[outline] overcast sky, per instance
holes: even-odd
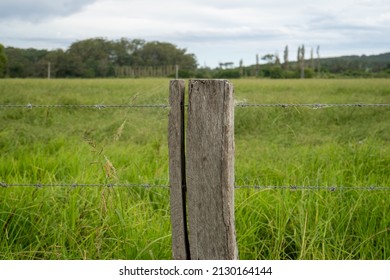
[[[278,53],[283,59],[283,50],[287,44],[290,50],[290,60],[296,60],[296,52],[299,44],[305,44],[308,56],[310,48],[320,46],[320,56],[326,57],[350,54],[363,55],[376,54],[390,52],[390,0],[384,0],[201,0],[19,0],[0,0],[0,41],[3,45],[24,48],[55,49],[59,48],[67,49],[72,42],[89,38],[98,37],[114,40],[124,37],[131,39],[138,38],[150,41],[154,40],[170,42],[195,54],[200,65],[214,67],[220,62],[234,62],[237,66],[241,58],[246,66],[255,63],[256,54],[262,55]]]

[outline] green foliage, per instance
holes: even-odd
[[[178,73],[179,78],[181,79],[185,79],[194,77],[193,71],[187,70],[179,70]],[[174,73],[168,76],[170,78],[176,78],[176,73]]]
[[[283,69],[279,66],[275,66],[271,68],[270,67],[270,71],[269,74],[270,78],[275,79],[280,79],[285,77]]]
[[[328,58],[308,60],[304,60],[304,78],[313,78],[317,77],[324,78],[348,77],[355,78],[386,78],[390,77],[388,71],[390,63],[390,53],[384,53],[386,54],[367,56],[348,56],[332,58]],[[244,72],[246,77],[252,76],[279,79],[295,79],[301,77],[302,58],[303,56],[304,46],[299,47],[297,58],[301,61],[289,62],[280,65],[274,55],[267,54],[262,58],[269,63],[257,66],[253,65],[245,68]],[[285,60],[286,58],[286,52],[288,52],[288,48],[285,49]],[[319,73],[318,69],[318,65],[322,66]]]
[[[73,43],[66,51],[60,50],[48,51],[44,50],[28,49],[6,48],[6,53],[9,58],[8,64],[9,74],[10,77],[47,77],[47,66],[50,61],[51,65],[51,77],[79,77],[86,78],[115,77],[115,68],[124,66],[133,67],[162,66],[180,65],[180,69],[190,72],[196,70],[197,64],[195,55],[187,53],[186,49],[181,49],[172,44],[163,42],[148,42],[138,39],[130,40],[123,38],[116,41],[110,41],[103,38],[92,38]]]
[[[213,77],[217,79],[235,79],[240,78],[240,71],[237,69],[228,69],[226,70],[218,70],[214,73]]]
[[[21,108],[0,110],[0,182],[13,183],[113,183],[118,182],[168,184],[167,109],[69,109]],[[171,259],[171,233],[169,201],[169,189],[149,188],[41,188],[0,188],[0,259]],[[390,186],[390,111],[386,108],[235,108],[235,185],[306,186],[312,185],[335,186]],[[341,191],[275,190],[235,189],[235,219],[240,259],[390,259],[389,210],[390,198],[387,191]],[[5,79],[0,85],[0,104],[160,104],[168,102],[169,79],[100,80],[58,79],[54,81],[19,79]],[[390,95],[390,79],[330,80],[302,80],[240,79],[233,81],[236,102],[255,103],[388,103]],[[104,170],[105,155],[116,169],[116,177],[108,177]]]
[[[305,78],[313,78],[315,77],[315,73],[313,69],[309,68],[305,68],[304,70],[305,76]]]
[[[47,76],[47,62],[43,59],[49,52],[45,50],[27,49],[19,49],[10,47],[5,49],[5,53],[8,59],[7,66],[8,73],[6,74],[10,77],[19,77],[23,78],[28,77],[40,77]]]
[[[74,76],[91,78],[98,77],[108,77],[113,74],[113,66],[110,61],[111,43],[101,38],[94,39],[89,39],[77,42],[72,44],[66,53],[67,58],[70,64],[71,69],[74,69]]]
[[[4,47],[1,43],[0,46],[0,78],[3,78],[5,75],[7,62],[7,58],[4,52]]]
[[[195,78],[202,79],[208,79],[212,77],[212,73],[213,71],[209,68],[198,68],[195,74]]]
[[[212,69],[198,69],[197,61],[195,55],[168,42],[147,42],[141,39],[132,39],[122,38],[118,40],[109,40],[98,37],[75,42],[66,50],[53,50],[21,49],[10,47],[4,49],[4,56],[0,54],[0,77],[4,76],[6,69],[8,77],[47,77],[48,63],[51,63],[51,77],[64,78],[138,77],[152,75],[147,72],[153,72],[150,67],[163,67],[179,65],[181,72],[179,76],[183,78],[195,77],[202,78],[225,78],[262,77],[276,79],[294,79],[303,77],[308,78],[331,78],[342,77],[389,78],[390,53],[366,56],[347,56],[331,58],[315,58],[305,59],[305,45],[299,46],[298,50],[297,61],[293,62],[288,60],[289,47],[287,45],[284,51],[284,64],[280,63],[279,55],[267,54],[262,57],[266,64],[244,67],[240,64],[239,68],[223,70],[219,68]],[[172,70],[166,71],[162,70],[155,75],[173,77]],[[131,74],[132,68],[141,68],[145,67],[145,71]],[[230,61],[224,66],[233,65]]]
[[[174,45],[169,43],[161,42],[149,42],[144,45],[142,49],[139,50],[137,54],[142,62],[142,65],[149,66],[175,65],[179,65],[183,68],[187,70],[195,70],[197,66],[195,56],[192,54],[186,55],[186,49],[179,49]]]

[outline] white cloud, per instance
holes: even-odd
[[[3,0],[0,4],[0,42],[18,47],[67,48],[72,41],[95,37],[105,37],[109,39],[118,39],[122,37],[152,40],[169,41],[196,54],[201,65],[205,62],[213,67],[220,61],[228,60],[237,62],[242,58],[246,64],[254,63],[256,52],[260,54],[282,52],[287,43],[292,51],[300,44],[305,44],[309,47],[320,45],[324,56],[344,54],[369,54],[390,51],[390,3],[386,0],[307,0],[297,1],[275,0],[168,0],[163,2],[155,0],[39,0],[35,1],[21,0]]]

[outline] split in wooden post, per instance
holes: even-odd
[[[170,83],[170,107],[168,131],[169,161],[170,193],[171,216],[172,232],[172,250],[173,258],[177,260],[185,260],[190,258],[187,224],[186,201],[185,149],[184,118],[184,100],[185,84],[183,80],[172,80]]]

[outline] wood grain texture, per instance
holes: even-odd
[[[169,161],[170,193],[171,218],[172,230],[172,251],[173,259],[180,260],[190,259],[189,250],[186,212],[185,173],[185,154],[184,125],[184,100],[185,84],[183,80],[172,80],[170,83],[170,105],[171,107],[169,115],[168,134]]]
[[[236,242],[234,219],[234,94],[232,84],[224,80],[190,80],[189,85],[189,95],[188,118],[186,149],[186,171],[189,236],[191,259],[237,259],[238,253]]]

